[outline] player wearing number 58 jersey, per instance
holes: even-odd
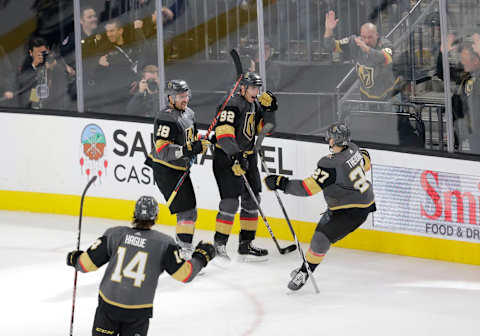
[[[265,178],[265,183],[270,190],[280,189],[286,193],[298,196],[311,196],[322,190],[329,210],[323,215],[318,224],[306,255],[307,260],[311,270],[314,271],[329,249],[330,245],[336,242],[352,232],[365,222],[370,212],[374,212],[376,208],[372,184],[367,179],[364,173],[370,169],[370,158],[367,150],[360,150],[356,144],[350,142],[350,130],[342,123],[334,123],[328,128],[326,138],[330,146],[331,154],[324,157],[319,161],[313,175],[302,180],[290,180],[286,177],[277,175],[270,175]],[[298,290],[303,286],[308,278],[307,267],[303,265],[291,273],[292,278],[288,286],[292,290]]]
[[[154,225],[158,214],[158,203],[153,197],[143,196],[136,201],[134,213],[133,227],[119,226],[110,228],[84,252],[79,250],[68,253],[67,258],[67,265],[75,267],[79,272],[87,272],[94,271],[103,265],[108,263],[99,290],[98,306],[96,312],[92,331],[92,335],[117,335],[146,336],[150,319],[152,315],[153,302],[159,276],[165,271],[178,281],[189,282],[194,279],[198,273],[215,255],[215,250],[212,244],[199,242],[191,259],[187,261],[181,258],[179,248],[172,237],[150,228]]]

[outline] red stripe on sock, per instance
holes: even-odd
[[[258,220],[258,216],[254,218],[250,217],[240,217],[240,220],[251,221],[256,221]]]

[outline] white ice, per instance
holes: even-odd
[[[480,267],[408,257],[337,248],[332,248],[314,274],[321,292],[316,295],[310,282],[298,292],[290,293],[286,287],[290,271],[301,264],[298,252],[282,255],[278,253],[271,239],[257,238],[257,244],[270,250],[270,260],[262,263],[240,263],[235,260],[225,265],[213,262],[191,284],[182,284],[164,274],[160,277],[154,304],[154,316],[150,322],[149,335],[277,335],[390,335],[479,335],[480,282]],[[0,308],[0,335],[68,335],[71,315],[74,270],[65,265],[65,254],[76,246],[77,217],[19,212],[0,211]],[[90,335],[92,323],[97,302],[98,287],[104,268],[87,274],[79,273],[75,308],[74,335]],[[125,222],[85,217],[83,223],[80,248],[85,249],[110,226],[129,224]],[[228,247],[230,255],[235,257],[238,237],[231,236]],[[213,233],[197,230],[195,241],[212,238]],[[156,228],[171,235],[174,231],[174,227],[161,225]],[[293,242],[280,241],[283,247]]]

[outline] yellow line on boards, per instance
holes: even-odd
[[[425,258],[469,264],[480,265],[480,244],[396,233],[363,229],[359,229],[333,245],[339,247]],[[31,192],[0,190],[0,210],[25,211],[79,216],[80,196]],[[135,201],[86,196],[83,211],[85,216],[131,221]],[[292,224],[299,240],[307,244],[313,235],[316,227],[316,223],[293,220]],[[215,231],[216,210],[199,209],[196,229]],[[284,218],[269,218],[268,219],[277,240],[294,240]],[[176,219],[164,204],[160,204],[160,210],[157,222],[166,225],[175,225]],[[261,237],[271,237],[268,231],[260,218],[257,235]],[[239,219],[237,215],[232,233],[239,233]]]

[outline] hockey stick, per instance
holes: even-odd
[[[280,247],[280,246],[267,220],[253,191],[245,175],[246,174],[242,174],[243,180],[244,178],[244,183],[251,197],[255,203],[267,228],[280,254],[284,254],[289,253],[295,251],[296,247],[297,246],[293,244],[285,247],[284,248]]]
[[[310,268],[307,261],[302,248],[295,232],[291,223],[288,215],[279,194],[277,190],[274,190],[277,200],[281,208],[288,225],[293,237],[294,237],[295,243],[294,247],[298,248],[299,253],[307,270],[308,274],[311,279],[316,293],[318,294],[319,290],[315,280],[313,276],[313,273]],[[268,175],[269,172],[268,168],[260,151],[259,152],[260,159],[263,168]]]
[[[221,106],[217,113],[215,117],[210,124],[204,139],[208,139],[209,135],[216,124],[219,116],[225,107],[236,91],[243,77],[241,61],[237,52],[234,48],[229,52],[234,62],[238,77],[233,88],[230,92],[228,96]],[[193,160],[188,168],[182,175],[176,185],[173,191],[167,201],[166,206],[169,208],[176,196],[178,191],[183,184],[185,179],[188,175],[193,164]]]
[[[290,230],[295,241],[294,247],[298,247],[299,253],[305,265],[310,278],[312,279],[312,283],[317,294],[319,293],[319,289],[313,276],[313,273],[310,268],[306,259],[302,248],[299,242],[290,220],[287,212],[282,202],[278,191],[274,190],[277,200],[281,208]],[[259,154],[260,159],[262,166],[268,176],[269,171],[264,159],[263,154],[261,150],[261,145],[266,134],[273,129],[273,124],[267,123],[262,130],[261,134],[259,136],[255,145],[256,150]]]
[[[97,177],[95,174],[90,180],[87,184],[83,191],[81,198],[80,209],[78,229],[77,236],[77,241],[76,250],[80,249],[81,227],[82,221],[83,205],[85,196],[87,191],[92,184],[96,181]],[[75,309],[76,292],[77,280],[78,273],[76,269],[75,268],[74,282],[73,286],[72,309],[70,327],[70,336],[74,335],[73,334],[74,313]]]

